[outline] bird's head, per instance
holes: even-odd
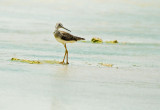
[[[59,28],[62,28],[66,30],[72,32],[70,30],[64,27],[61,23],[57,23],[55,27],[58,31]]]

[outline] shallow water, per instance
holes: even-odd
[[[152,1],[146,0],[137,1],[117,0],[94,0],[92,1],[88,0],[74,1],[70,0],[66,1],[34,0],[23,1],[17,0],[1,0],[0,7],[0,92],[0,110],[29,110],[98,110],[150,110],[157,110],[160,106],[160,61],[159,63],[160,55],[160,8],[160,2],[157,0]],[[69,65],[60,65],[56,64],[50,65],[49,64],[35,65],[25,63],[9,61],[13,57],[32,60],[56,60],[61,61],[64,54],[64,49],[63,45],[57,42],[53,36],[54,26],[58,22],[62,22],[64,26],[72,31],[71,33],[85,38],[89,42],[92,37],[99,37],[103,39],[103,41],[117,40],[121,43],[115,44],[95,44],[88,42],[78,42],[73,44],[66,44],[69,51]],[[99,64],[100,63],[114,64],[112,68],[106,67]]]

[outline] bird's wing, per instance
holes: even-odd
[[[68,41],[75,41],[80,40],[84,40],[84,38],[74,36],[69,33],[68,33],[64,31],[60,31],[61,37],[61,39]]]

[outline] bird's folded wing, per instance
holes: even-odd
[[[62,31],[60,31],[61,37],[61,39],[68,41],[72,41],[85,40],[84,38],[79,37],[72,35],[69,33]]]
[[[62,31],[60,31],[61,37],[61,39],[68,41],[77,41],[78,40],[76,36],[74,36],[69,33]]]

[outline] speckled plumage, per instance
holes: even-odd
[[[80,40],[86,40],[84,38],[78,37],[64,31],[60,31],[56,30],[54,33],[54,35],[57,41],[64,44],[67,43],[73,43]]]

